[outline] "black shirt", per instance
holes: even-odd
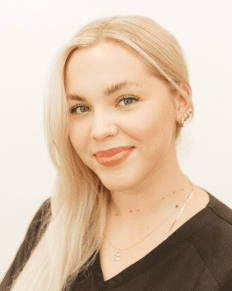
[[[224,204],[210,193],[206,191],[209,195],[210,200],[206,207],[196,214],[173,233],[152,251],[111,279],[104,281],[98,254],[94,263],[85,274],[79,274],[72,286],[71,291],[101,291],[105,290],[124,291],[207,291],[232,290],[232,209]],[[47,211],[45,207],[49,197],[42,205],[34,217],[28,229],[24,239],[18,251],[14,260],[0,285],[0,291],[9,291],[9,287],[12,282],[12,277],[21,265],[23,260],[27,260],[33,247],[36,235],[40,227],[41,217]]]

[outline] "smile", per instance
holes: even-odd
[[[133,148],[129,148],[131,149],[125,149],[125,150],[118,153],[111,157],[95,157],[99,164],[101,164],[103,166],[109,167],[113,167],[118,165],[124,162],[130,155],[133,150]]]

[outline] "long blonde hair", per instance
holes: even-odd
[[[146,64],[152,74],[166,82],[172,92],[180,92],[184,96],[194,112],[194,107],[191,99],[179,85],[182,83],[192,93],[188,78],[188,73],[182,50],[176,39],[165,29],[149,18],[142,16],[128,15],[130,16],[117,16],[96,20],[88,24],[80,30],[54,58],[46,87],[44,117],[45,136],[48,149],[51,159],[57,171],[57,174],[51,197],[51,207],[44,219],[37,239],[37,243],[22,271],[18,272],[11,291],[55,291],[68,290],[78,274],[85,272],[94,261],[102,243],[106,219],[107,208],[110,201],[110,192],[103,184],[99,190],[100,179],[93,171],[84,164],[75,151],[70,141],[68,133],[68,109],[65,88],[65,72],[67,63],[74,50],[90,47],[104,41],[115,41],[136,53]],[[178,140],[181,129],[176,122],[176,141]]]

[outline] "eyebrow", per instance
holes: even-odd
[[[104,91],[104,95],[107,96],[109,96],[122,89],[131,85],[137,86],[141,86],[141,83],[136,82],[132,81],[127,81],[127,80],[115,84],[109,87]],[[86,101],[87,101],[84,97],[76,94],[68,93],[67,94],[67,99],[69,100]]]

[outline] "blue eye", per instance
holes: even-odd
[[[138,98],[132,97],[124,97],[124,96],[119,100],[118,104],[119,103],[122,101],[126,101],[130,100],[133,101],[131,100],[138,101]],[[129,105],[131,104],[130,102]],[[128,103],[127,102],[127,104],[128,104]]]
[[[75,107],[70,109],[70,113],[73,114],[77,112],[75,111],[79,108],[88,107],[83,105],[82,105],[79,105],[75,106]],[[81,112],[82,112],[82,111],[81,110]],[[79,114],[79,113],[78,112],[78,114]]]
[[[75,113],[79,115],[83,115],[81,114],[88,111],[83,110],[85,111],[81,111],[81,112],[82,113],[77,113],[77,109],[85,108],[89,108],[89,107],[82,104],[78,104],[80,105],[77,105],[71,108],[69,112],[71,113],[69,114],[75,114]],[[122,101],[126,101],[125,105],[126,103],[127,105],[125,106],[131,105],[129,104],[133,104],[130,102],[128,103],[127,101],[131,100],[130,101],[134,100],[132,101],[138,101],[139,99],[140,98],[131,97],[127,97],[123,96],[118,102],[119,103]]]

